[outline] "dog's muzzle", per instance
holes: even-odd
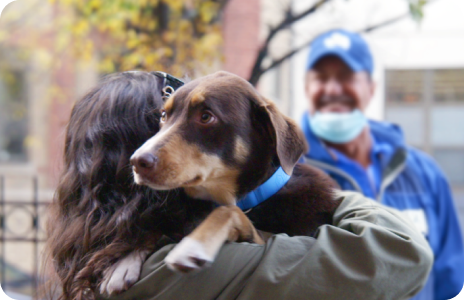
[[[157,157],[150,153],[143,153],[139,155],[133,155],[130,160],[130,162],[133,167],[133,171],[143,177],[150,177],[150,175],[154,170],[158,161],[158,157]]]

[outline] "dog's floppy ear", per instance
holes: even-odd
[[[269,118],[268,125],[273,133],[275,134],[276,150],[281,166],[288,175],[291,175],[294,167],[302,155],[308,151],[308,147],[303,133],[294,121],[281,113],[273,102],[257,94],[256,95],[255,99],[250,99],[256,104],[267,114]]]

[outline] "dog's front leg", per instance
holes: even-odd
[[[111,295],[118,294],[126,290],[134,284],[139,278],[141,270],[142,265],[150,252],[147,250],[135,250],[104,271],[103,275],[103,279],[100,285],[100,293],[104,295]]]
[[[241,209],[235,206],[222,206],[217,208],[189,235],[182,240],[165,258],[165,262],[170,269],[186,273],[191,271],[200,269],[213,262],[222,245],[227,241],[246,241],[260,244],[264,244],[264,242],[251,222],[241,210]]]

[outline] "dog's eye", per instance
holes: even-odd
[[[206,112],[201,115],[201,122],[205,124],[212,122],[214,117],[209,113]]]
[[[164,123],[165,122],[167,118],[166,113],[167,112],[163,110],[161,113],[161,115],[160,122]]]

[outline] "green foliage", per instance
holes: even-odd
[[[221,30],[218,20],[220,4],[215,1],[205,0],[181,1],[177,0],[56,0],[56,6],[65,13],[62,19],[57,21],[64,25],[54,27],[60,29],[58,33],[58,48],[64,49],[71,42],[74,55],[88,61],[97,53],[101,72],[106,73],[136,69],[147,70],[163,70],[178,76],[188,73],[193,73],[204,65],[219,60],[220,56],[222,43]],[[69,42],[69,32],[71,37]]]
[[[96,62],[101,73],[131,70],[162,70],[181,77],[186,74],[199,75],[207,73],[210,65],[221,60],[222,46],[222,36],[220,18],[223,2],[216,0],[79,0],[18,0],[13,8],[2,14],[2,23],[0,27],[0,43],[4,42],[22,50],[26,49],[41,61],[45,68],[53,67],[58,68],[67,60]],[[48,11],[39,18],[35,12],[40,10]]]

